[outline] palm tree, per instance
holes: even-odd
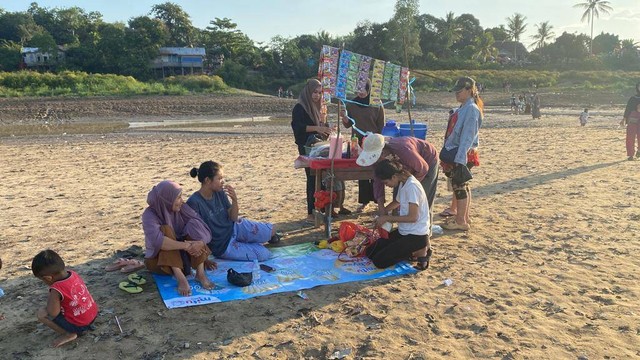
[[[458,20],[455,16],[453,12],[448,12],[444,18],[439,20],[438,26],[438,31],[440,35],[444,42],[443,53],[448,51],[454,43],[460,39],[462,35],[462,28]]]
[[[476,51],[473,58],[486,62],[488,58],[495,57],[497,54],[497,50],[494,46],[495,41],[493,35],[489,32],[485,32],[476,39],[476,45],[475,43]]]
[[[628,52],[635,53],[639,50],[639,47],[640,43],[636,42],[632,39],[623,39],[621,43],[621,48],[620,50],[623,55]]]
[[[525,23],[526,17],[519,13],[515,13],[511,18],[507,18],[507,25],[508,29],[507,32],[514,42],[514,60],[517,60],[517,46],[521,36],[526,29],[527,24]]]
[[[594,16],[599,19],[600,12],[606,14],[610,14],[608,13],[614,9],[609,5],[610,1],[598,0],[586,0],[586,2],[574,5],[574,8],[581,8],[586,9],[582,16],[581,21],[584,22],[586,18],[591,24],[590,50],[590,54],[593,54],[592,48],[593,44],[593,30]]]
[[[535,40],[532,45],[539,49],[542,56],[542,48],[546,45],[547,41],[551,40],[555,35],[552,30],[553,26],[549,25],[549,21],[548,21],[538,24],[540,25],[535,25],[537,28],[537,33],[531,37]]]

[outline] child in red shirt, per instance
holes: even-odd
[[[57,347],[72,341],[85,332],[92,329],[91,325],[97,316],[98,307],[80,276],[76,272],[66,269],[64,262],[58,254],[51,250],[45,250],[36,255],[32,261],[32,271],[35,276],[50,286],[47,306],[38,310],[36,314],[38,320],[61,335],[53,342],[53,346]]]

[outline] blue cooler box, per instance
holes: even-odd
[[[427,124],[415,123],[413,125],[414,137],[421,139],[426,140],[427,132],[428,129]],[[411,124],[406,123],[402,123],[399,127],[399,132],[400,136],[411,136]]]

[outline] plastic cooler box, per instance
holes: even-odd
[[[414,137],[421,139],[426,140],[427,132],[428,129],[427,124],[415,123],[413,125]],[[411,124],[407,123],[402,123],[399,127],[399,136],[411,136]]]

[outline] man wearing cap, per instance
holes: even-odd
[[[469,210],[471,199],[470,189],[468,183],[471,177],[468,164],[479,165],[477,149],[479,140],[479,130],[483,116],[483,103],[479,96],[475,81],[469,77],[460,77],[450,91],[455,93],[456,99],[462,106],[451,116],[446,132],[444,145],[440,153],[440,159],[446,175],[451,178],[454,195],[457,205],[457,212],[454,218],[442,225],[443,228],[453,230],[469,230]]]

